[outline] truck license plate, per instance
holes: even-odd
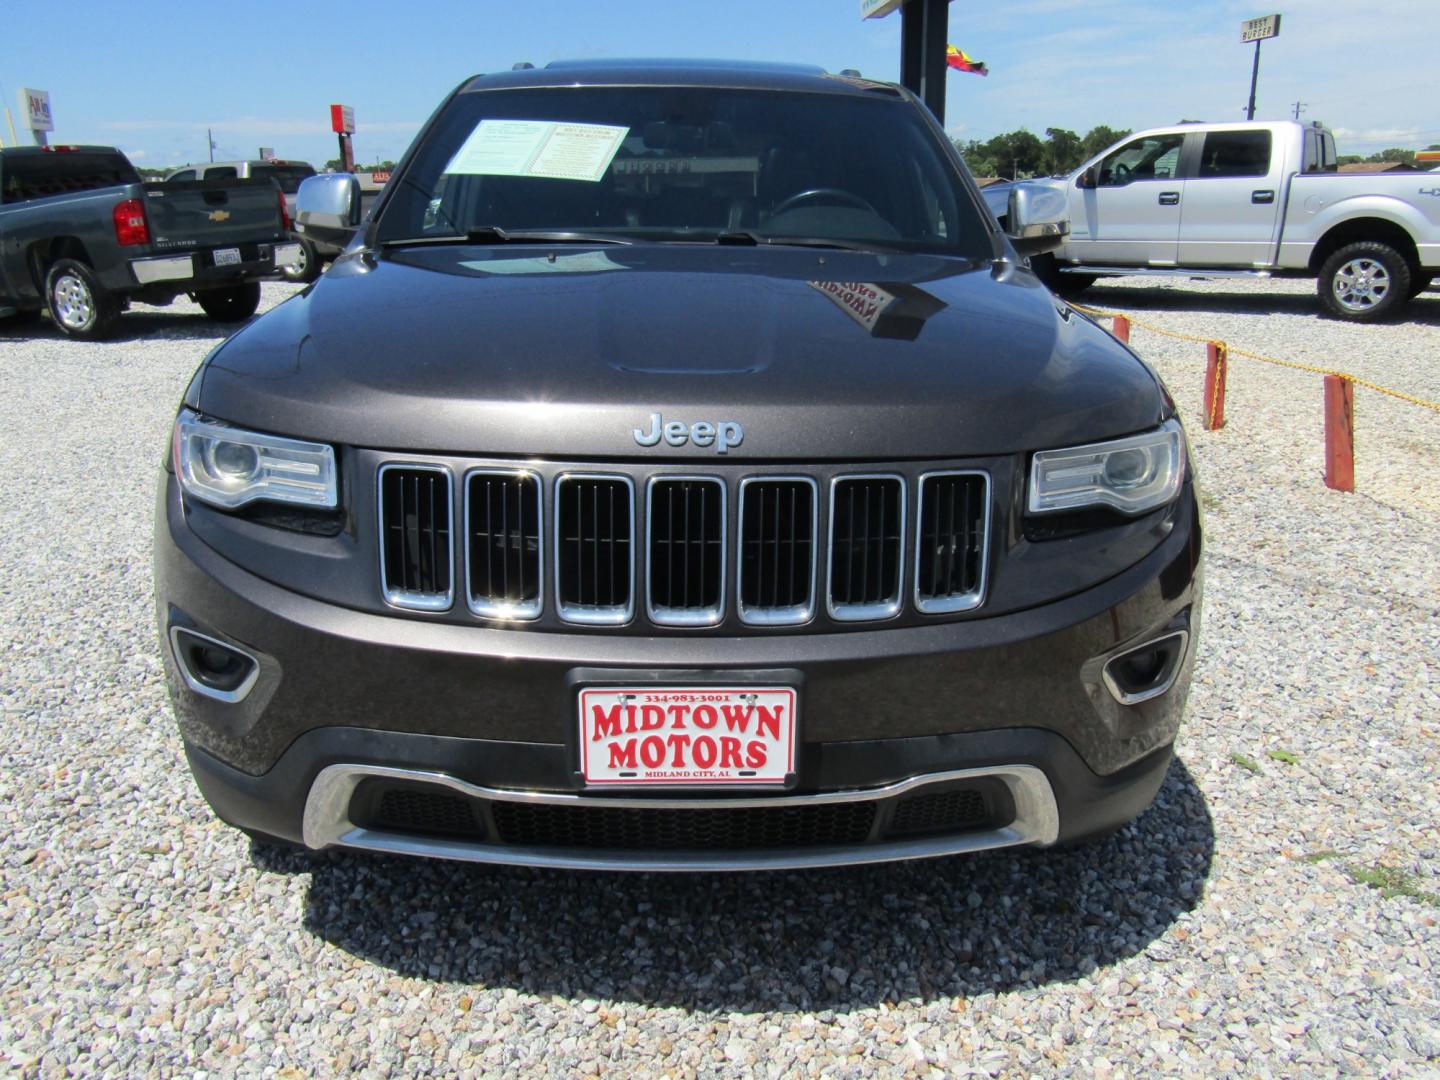
[[[668,786],[729,784],[782,785],[795,768],[796,691],[787,687],[652,687],[582,688],[579,695],[580,760],[584,779],[588,785]]]
[[[214,254],[214,262],[216,266],[231,265],[238,265],[241,261],[241,256],[239,248],[230,248],[226,249],[217,249]]]

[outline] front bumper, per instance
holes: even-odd
[[[1118,826],[1148,806],[1164,776],[1188,687],[1200,610],[1200,531],[1191,488],[1168,536],[1142,561],[1102,584],[1043,606],[1001,616],[840,634],[693,638],[551,633],[434,623],[352,610],[283,589],[226,560],[191,532],[172,479],[166,478],[157,507],[156,564],[157,606],[172,697],[193,773],[222,819],[256,833],[304,843],[534,865],[654,869],[774,868],[906,858],[1009,845],[1067,841]],[[577,770],[575,687],[643,681],[675,685],[738,678],[796,686],[800,695],[800,743],[795,784],[776,795],[686,798],[587,792]],[[605,830],[555,833],[550,844],[507,839],[495,807],[538,802],[552,813],[681,815],[705,811],[796,810],[840,801],[869,803],[868,825],[840,844],[808,832],[806,843],[710,848],[575,845],[565,837],[610,836]],[[256,659],[259,673],[243,700],[227,703],[198,692],[182,675],[171,640],[176,626],[232,644]],[[474,829],[410,831],[358,819],[351,806],[361,786],[388,780],[423,793],[454,796]],[[1104,684],[1103,661],[1117,652],[1181,628],[1190,632],[1176,676],[1163,694],[1124,705]],[[907,793],[941,795],[956,784],[979,793],[986,814],[963,828],[900,836],[890,827]]]

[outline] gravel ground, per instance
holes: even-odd
[[[177,398],[218,330],[186,303],[127,316],[121,341],[84,345],[0,323],[0,566],[0,699],[8,735],[0,756],[0,1064],[27,1075],[507,1073],[653,1075],[1438,1075],[1440,1057],[1440,839],[1436,814],[1440,753],[1440,486],[1435,477],[1440,415],[1357,391],[1358,495],[1323,488],[1319,377],[1233,360],[1227,429],[1198,430],[1203,348],[1137,331],[1133,342],[1160,369],[1185,409],[1203,478],[1210,542],[1204,645],[1177,760],[1154,808],[1118,835],[1084,850],[1013,852],[860,870],[739,876],[628,876],[534,872],[259,849],[214,820],[187,776],[165,697],[152,625],[149,547],[154,473]],[[1094,288],[1085,302],[1296,360],[1338,367],[1440,401],[1440,291],[1412,305],[1408,323],[1357,328],[1318,319],[1309,283],[1151,285],[1133,280]],[[293,290],[268,285],[267,305]]]

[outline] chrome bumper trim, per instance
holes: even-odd
[[[277,268],[293,265],[299,261],[301,249],[299,243],[283,243],[274,245],[273,252],[273,262]]]
[[[370,765],[338,764],[322,769],[311,788],[303,815],[303,839],[308,848],[345,847],[376,852],[484,863],[570,869],[653,871],[727,871],[785,869],[866,864],[949,855],[1017,845],[1050,845],[1059,837],[1058,809],[1049,781],[1040,769],[1027,765],[992,766],[916,776],[883,787],[791,796],[724,798],[600,798],[583,794],[506,790],[473,785],[445,773]],[[653,810],[734,809],[884,800],[930,784],[978,778],[996,779],[1006,784],[1016,807],[1015,821],[1000,828],[948,836],[918,838],[844,847],[717,851],[626,851],[528,847],[479,843],[369,829],[353,824],[347,813],[356,787],[368,777],[442,786],[466,796],[494,801]]]
[[[130,265],[137,282],[143,285],[163,281],[189,279],[194,277],[194,267],[192,255],[179,256],[131,259]]]

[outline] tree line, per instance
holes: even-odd
[[[1128,135],[1131,130],[1098,125],[1082,136],[1071,130],[1054,127],[1046,127],[1044,139],[1027,130],[1019,130],[998,135],[984,142],[977,140],[954,140],[973,174],[979,177],[999,176],[1014,179],[1068,173],[1086,160]]]

